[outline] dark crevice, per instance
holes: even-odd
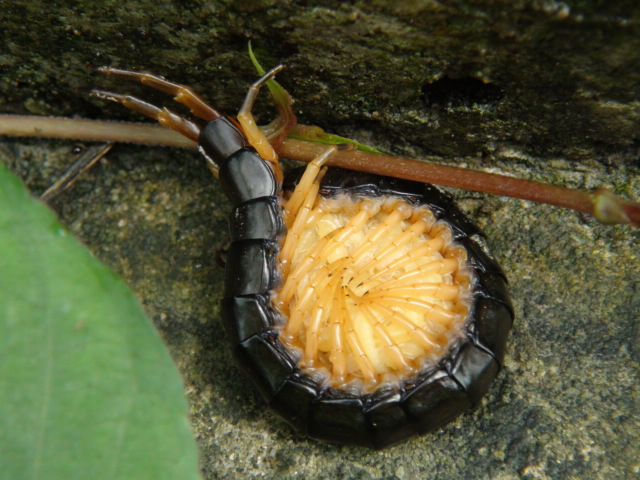
[[[499,87],[493,84],[484,82],[474,77],[450,78],[446,75],[435,81],[430,83],[425,83],[422,87],[422,99],[427,107],[453,108],[454,107],[469,107],[475,104],[488,105],[492,105],[500,101],[504,96],[504,91]]]

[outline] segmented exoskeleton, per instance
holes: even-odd
[[[338,147],[333,145],[306,167],[283,176],[276,154],[250,113],[260,87],[282,68],[278,66],[252,85],[236,121],[217,112],[188,88],[150,74],[105,68],[104,73],[136,80],[172,95],[208,123],[202,128],[191,121],[130,96],[97,91],[96,95],[113,100],[146,115],[198,142],[199,148],[233,204],[222,313],[232,336],[235,356],[271,408],[305,435],[323,440],[382,448],[439,428],[479,402],[502,365],[507,336],[514,320],[505,275],[489,252],[482,234],[462,213],[449,196],[430,185],[322,166]],[[287,122],[278,123],[270,136],[281,135]]]

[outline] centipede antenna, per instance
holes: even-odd
[[[161,113],[161,109],[154,105],[132,96],[101,90],[95,89],[91,91],[90,95],[106,100],[119,103],[132,110],[136,111],[156,120]]]
[[[166,108],[160,108],[136,97],[99,90],[92,90],[91,95],[107,100],[119,103],[132,110],[136,111],[156,120],[161,124],[180,133],[180,134],[198,143],[201,127],[195,123],[180,116]]]
[[[106,75],[117,77],[132,81],[137,81],[144,85],[174,96],[175,101],[188,107],[194,115],[208,122],[222,117],[222,114],[216,110],[207,103],[189,87],[184,85],[172,82],[159,75],[143,72],[138,72],[110,67],[101,67],[96,70]]]

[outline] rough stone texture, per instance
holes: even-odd
[[[251,39],[265,66],[284,61],[289,67],[278,79],[296,96],[299,119],[398,154],[493,171],[580,188],[603,186],[639,201],[640,6],[634,1],[430,1],[316,2],[314,7],[291,1],[162,2],[159,6],[137,2],[58,2],[22,1],[0,2],[0,73],[0,112],[129,119],[138,117],[85,96],[84,89],[97,85],[115,88],[113,83],[93,74],[90,67],[106,64],[153,71],[193,86],[222,110],[234,112],[255,75],[246,55],[246,40]],[[216,247],[225,234],[228,203],[195,153],[159,148],[116,146],[106,159],[54,205],[64,223],[100,258],[125,276],[165,338],[183,374],[206,478],[443,478],[610,479],[635,478],[640,471],[638,406],[640,281],[639,232],[630,227],[604,227],[571,211],[455,190],[463,207],[483,228],[510,278],[517,318],[503,370],[480,408],[436,433],[379,453],[306,441],[268,413],[230,359],[219,313],[222,273],[213,260]],[[0,157],[38,194],[70,163],[72,142],[6,139],[0,145]],[[138,86],[116,87],[140,93]],[[271,113],[264,101],[258,112]]]

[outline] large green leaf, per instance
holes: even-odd
[[[58,224],[52,212],[32,198],[16,178],[0,166],[0,477],[10,479],[198,479],[196,447],[186,417],[187,408],[180,379],[162,342],[128,289],[116,275],[96,260]]]

